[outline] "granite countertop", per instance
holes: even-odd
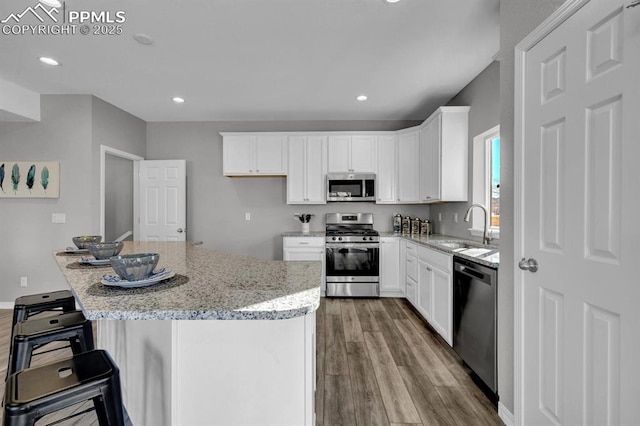
[[[497,269],[499,266],[499,246],[491,245],[484,246],[477,242],[461,238],[440,234],[426,235],[417,235],[401,234],[390,232],[381,232],[379,236],[386,237],[398,237],[442,252],[460,257],[480,264],[486,266]],[[482,257],[471,256],[458,252],[451,248],[438,244],[447,241],[464,242],[479,247],[495,250],[496,251],[488,256]]]
[[[111,267],[87,267],[78,263],[79,256],[62,255],[61,251],[54,252],[54,257],[67,280],[87,319],[148,320],[266,320],[287,319],[308,314],[319,307],[322,270],[322,262],[291,262],[263,260],[195,246],[190,242],[125,242],[122,254],[152,252],[161,254],[158,266],[168,268],[177,273],[173,278],[148,287],[126,289],[105,286],[100,283],[103,274],[116,275]]]
[[[304,233],[301,231],[287,231],[289,232],[284,232],[280,235],[283,237],[325,237],[327,232],[323,231],[311,231],[308,233]]]

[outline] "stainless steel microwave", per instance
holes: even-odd
[[[375,201],[375,174],[355,173],[329,173],[327,176],[327,202],[334,202],[372,201]]]

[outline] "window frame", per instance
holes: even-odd
[[[489,216],[489,221],[491,216],[491,153],[491,143],[493,139],[500,136],[500,124],[472,138],[473,139],[472,192],[472,202],[484,205],[487,209]],[[484,225],[484,213],[477,209],[472,210],[472,227],[468,229],[473,236],[480,237],[483,235]],[[489,226],[488,231],[488,236],[493,239],[499,239],[500,233],[500,227]]]

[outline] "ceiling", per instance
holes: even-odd
[[[439,106],[446,103],[490,63],[499,50],[499,0],[404,0],[391,4],[383,0],[67,0],[64,4],[65,17],[71,11],[109,11],[114,18],[117,10],[126,12],[121,35],[81,35],[78,26],[74,35],[0,35],[0,78],[42,94],[93,94],[146,121],[295,120],[422,120]],[[38,4],[36,0],[1,0],[0,20]],[[36,59],[41,56],[51,56],[62,63],[57,67],[45,66]],[[137,32],[153,38],[153,44],[145,46],[132,39]],[[19,24],[40,24],[34,15],[25,14]],[[369,96],[365,103],[354,100],[360,93]],[[175,95],[187,101],[179,105],[171,101]],[[44,24],[55,24],[46,16]]]

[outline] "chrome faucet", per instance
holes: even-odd
[[[465,222],[469,222],[472,209],[475,207],[478,207],[482,209],[484,213],[484,221],[483,240],[483,244],[487,245],[490,243],[490,239],[487,235],[489,224],[489,217],[488,212],[486,207],[481,204],[475,204],[471,205],[466,212],[464,219]]]

